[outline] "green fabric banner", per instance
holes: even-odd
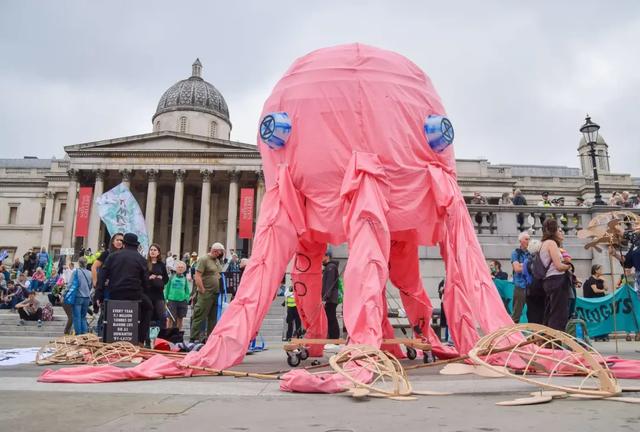
[[[498,279],[494,279],[494,283],[497,289],[506,309],[510,315],[513,313],[513,294],[515,288],[513,282]],[[527,308],[525,304],[519,322],[522,323],[527,323],[527,316],[526,312]]]
[[[576,312],[577,316],[586,322],[590,338],[605,335],[614,331],[614,305],[615,303],[616,321],[615,331],[634,332],[640,331],[640,300],[637,294],[630,285],[623,285],[615,291],[615,301],[613,294],[609,294],[603,297],[595,298],[578,298],[576,302]]]
[[[613,293],[599,298],[587,298],[577,297],[576,302],[576,316],[586,322],[589,337],[595,337],[606,335],[614,331],[613,307],[615,303],[616,317],[615,331],[634,333],[640,331],[640,300],[636,291],[629,285],[624,285],[617,289],[615,295],[615,302],[613,301]],[[508,312],[512,314],[514,284],[508,281],[500,280],[493,280]],[[519,322],[526,323],[526,305]]]

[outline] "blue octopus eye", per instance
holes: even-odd
[[[291,132],[292,127],[291,122],[286,112],[268,113],[262,120],[260,126],[260,136],[262,141],[270,148],[276,150],[281,149],[285,144]]]
[[[444,151],[447,147],[453,143],[454,137],[454,129],[449,119],[445,116],[433,115],[429,115],[425,120],[424,125],[424,129],[429,146],[438,153]]]

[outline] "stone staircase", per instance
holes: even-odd
[[[23,326],[18,326],[19,318],[18,314],[9,310],[0,310],[0,337],[48,337],[53,338],[63,336],[66,319],[66,315],[60,305],[54,308],[54,321],[43,321],[42,327],[38,327],[36,322],[26,321]],[[282,305],[283,297],[277,297],[273,302],[261,326],[260,334],[268,346],[276,344],[282,344],[282,339],[284,308]],[[185,339],[188,339],[190,328],[190,318],[192,310],[190,308],[184,321],[183,328],[185,332]],[[42,303],[48,302],[47,298],[43,295],[39,295],[38,300]],[[92,321],[93,317],[88,316],[88,320],[91,326],[96,325]]]

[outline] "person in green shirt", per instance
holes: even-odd
[[[176,268],[176,274],[172,275],[164,288],[164,295],[170,315],[167,319],[166,328],[178,328],[179,332],[182,328],[183,318],[186,316],[188,308],[188,302],[190,295],[189,285],[185,276],[186,264],[182,261],[178,261],[175,266]]]
[[[193,313],[193,317],[190,338],[191,342],[200,341],[204,341],[211,333],[217,322],[217,307],[220,282],[220,275],[222,271],[222,260],[225,254],[225,247],[220,243],[214,243],[211,248],[208,254],[198,259],[196,266],[196,270],[194,280],[197,291],[197,298]],[[206,321],[206,334],[202,338],[202,331]]]

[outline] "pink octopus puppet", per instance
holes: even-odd
[[[442,346],[430,327],[432,306],[420,280],[418,245],[438,245],[446,266],[445,310],[456,347],[465,354],[479,338],[478,328],[487,333],[513,323],[494,287],[456,179],[452,126],[433,84],[420,68],[399,54],[360,44],[350,44],[317,50],[295,61],[278,83],[264,105],[258,145],[263,161],[267,192],[262,203],[251,257],[237,294],[201,351],[190,353],[180,365],[171,360],[152,359],[128,371],[129,376],[186,375],[185,364],[224,370],[242,361],[250,341],[257,334],[289,262],[295,256],[292,274],[296,302],[309,338],[326,338],[326,317],[321,304],[321,260],[329,244],[348,243],[349,257],[344,274],[344,321],[351,343],[381,346],[383,338],[393,338],[393,329],[387,318],[386,289],[387,279],[397,288],[414,331],[431,344],[439,358],[458,354]],[[281,387],[287,390],[337,391],[340,384],[319,384],[303,371],[293,371]],[[310,356],[321,356],[322,346],[309,347]],[[384,347],[401,355],[398,347]]]

